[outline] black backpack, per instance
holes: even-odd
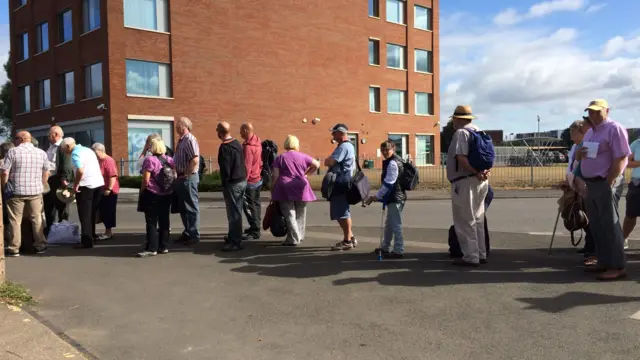
[[[262,149],[262,156],[261,154],[262,161],[262,165],[261,176],[263,183],[263,187],[270,187],[271,183],[272,169],[273,164],[278,153],[278,147],[276,143],[271,140],[266,139],[261,143]]]
[[[419,183],[419,174],[418,170],[414,164],[406,160],[403,164],[403,170],[398,181],[402,190],[407,191],[411,191],[415,189]]]
[[[350,205],[354,205],[365,201],[371,189],[371,185],[369,180],[362,170],[357,156],[355,160],[357,166],[357,170],[351,179],[350,183],[348,185],[348,189],[346,194],[347,200]]]
[[[155,156],[160,162],[162,166],[160,171],[157,176],[154,176],[155,181],[156,181],[163,192],[166,192],[172,189],[175,181],[176,177],[175,173],[173,169],[165,158],[161,156]]]

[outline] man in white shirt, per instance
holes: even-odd
[[[75,248],[92,248],[96,237],[95,230],[96,216],[102,192],[101,188],[104,184],[104,179],[101,173],[99,162],[95,153],[90,149],[76,143],[73,138],[65,138],[62,143],[62,148],[65,153],[70,155],[73,168],[75,172],[75,180],[73,185],[73,189],[76,194],[76,199],[77,207],[81,228],[81,244]]]
[[[47,235],[52,224],[57,221],[68,220],[69,216],[68,205],[57,198],[56,191],[61,187],[69,185],[73,179],[73,171],[70,156],[64,153],[60,147],[64,134],[63,130],[58,126],[51,126],[48,137],[50,145],[46,152],[48,160],[48,164],[50,175],[48,182],[50,190],[44,197],[44,210],[46,219],[46,223],[44,233]]]

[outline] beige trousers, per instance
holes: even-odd
[[[486,248],[484,226],[485,207],[484,203],[488,190],[488,181],[481,182],[477,177],[470,177],[451,184],[452,209],[454,226],[463,256],[463,260],[472,263],[479,263],[479,259],[486,259]]]
[[[31,224],[35,250],[42,250],[46,248],[47,244],[44,234],[43,211],[43,199],[42,195],[26,196],[16,196],[11,197],[7,201],[8,222],[7,241],[9,251],[14,252],[19,252],[21,244],[22,238],[21,226],[23,218],[28,219]]]

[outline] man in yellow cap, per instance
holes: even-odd
[[[590,272],[598,272],[600,280],[616,280],[626,277],[625,266],[624,239],[618,211],[618,203],[622,192],[624,179],[623,174],[631,151],[629,146],[627,130],[621,125],[609,118],[609,106],[606,100],[597,99],[590,102],[587,108],[589,121],[593,127],[584,135],[583,146],[576,154],[576,159],[581,162],[581,169],[582,175],[587,184],[587,196],[585,200],[585,205],[596,250],[597,263],[585,264],[594,265],[586,270]]]

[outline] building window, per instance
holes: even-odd
[[[405,0],[387,0],[386,13],[386,17],[387,21],[399,24],[406,24],[405,17]]]
[[[96,29],[100,27],[100,0],[83,0],[83,29],[85,33]]]
[[[102,63],[97,63],[85,67],[85,98],[88,99],[103,96]]]
[[[45,79],[38,82],[39,109],[46,109],[51,107],[51,96],[50,79]]]
[[[130,60],[126,60],[126,86],[128,95],[135,95],[171,98],[171,87],[170,70],[169,65],[144,61]]]
[[[66,72],[68,73],[61,74],[59,78],[59,82],[60,90],[59,92],[60,96],[60,104],[67,104],[75,102],[74,87],[74,72]]]
[[[414,27],[418,29],[427,30],[432,30],[431,18],[432,18],[431,14],[431,10],[432,9],[416,5],[415,6],[415,12]]]
[[[393,44],[387,44],[387,67],[397,69],[406,69],[406,49],[404,46]]]
[[[400,158],[404,159],[408,159],[408,135],[402,134],[389,134],[388,139],[392,141],[395,145],[396,153]]]
[[[36,39],[36,53],[41,53],[49,50],[49,34],[48,23],[42,23],[37,26]]]
[[[347,135],[349,142],[351,142],[354,147],[355,155],[357,157],[358,157],[359,151],[359,138],[358,133],[348,133]]]
[[[18,61],[22,61],[27,59],[29,58],[28,37],[28,33],[25,32],[17,36],[18,43]]]
[[[159,134],[167,146],[171,147],[173,143],[173,135],[172,122],[166,121],[134,120],[128,120],[128,140],[129,176],[136,176],[140,175],[140,168],[141,162],[138,160],[146,142],[147,137],[152,134]]]
[[[427,50],[415,49],[415,71],[420,72],[431,73],[433,72],[432,63],[432,52]]]
[[[168,21],[168,11],[167,0],[124,0],[124,18],[125,26],[130,27],[165,32],[169,32]]]
[[[27,0],[17,0],[16,3],[16,9],[17,9],[26,5],[27,4]]]
[[[432,100],[432,94],[426,93],[416,92],[415,97],[416,105],[415,110],[416,108],[416,115],[433,115],[432,106],[433,101]]]
[[[380,65],[380,58],[379,53],[380,55],[379,44],[379,40],[375,39],[369,39],[369,64],[372,65]]]
[[[393,114],[407,114],[407,104],[406,91],[400,90],[388,89],[387,94],[387,112]]]
[[[380,89],[381,88],[372,86],[370,87],[369,88],[369,111],[372,112],[380,112]]]
[[[18,88],[19,92],[19,106],[18,113],[27,113],[31,111],[30,86],[26,85]]]
[[[370,17],[374,17],[378,18],[379,16],[379,1],[381,0],[369,0],[368,3],[368,13]]]
[[[68,10],[58,15],[58,29],[59,43],[64,43],[72,40],[72,10]]]
[[[420,166],[433,165],[435,164],[434,159],[434,146],[433,148],[434,140],[434,135],[416,135],[416,165]]]

